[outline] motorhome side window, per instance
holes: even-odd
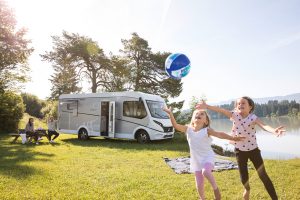
[[[141,119],[147,116],[146,110],[143,102],[137,101],[124,101],[123,104],[123,116],[137,118]]]

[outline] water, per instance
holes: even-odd
[[[286,134],[280,137],[277,137],[274,135],[261,129],[260,127],[256,126],[257,132],[256,134],[258,145],[261,151],[263,158],[270,159],[285,159],[300,158],[300,119],[296,118],[282,117],[276,118],[260,118],[264,123],[271,126],[275,128],[281,125],[285,126]],[[217,131],[223,131],[229,134],[232,126],[232,122],[228,119],[213,119],[211,125],[212,128]],[[229,144],[229,140],[224,140],[213,137],[213,143],[223,147],[223,149],[233,150],[233,145]]]

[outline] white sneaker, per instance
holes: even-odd
[[[39,145],[39,142],[36,142],[36,145]]]
[[[44,138],[40,137],[39,136],[38,141],[43,140],[43,139]]]
[[[50,140],[52,141],[50,142],[54,144],[56,142],[52,140]]]

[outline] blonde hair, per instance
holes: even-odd
[[[208,114],[206,110],[202,110],[201,108],[201,110],[197,109],[193,111],[192,118],[191,119],[190,126],[194,127],[193,119],[194,119],[197,112],[200,111],[204,112],[206,117],[207,123],[203,125],[205,126],[202,128],[210,127],[210,122],[211,122]]]

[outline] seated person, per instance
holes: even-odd
[[[56,125],[57,121],[52,118],[54,117],[50,117],[48,121],[48,138],[50,143],[55,143],[54,141],[59,135],[59,134],[56,130]],[[52,138],[51,140],[52,135],[56,135]]]
[[[34,139],[37,145],[38,143],[39,145],[38,140],[38,136],[35,131],[34,126],[34,120],[33,118],[29,118],[28,123],[27,123],[25,128],[26,136],[31,138],[29,141],[30,143],[33,137]]]

